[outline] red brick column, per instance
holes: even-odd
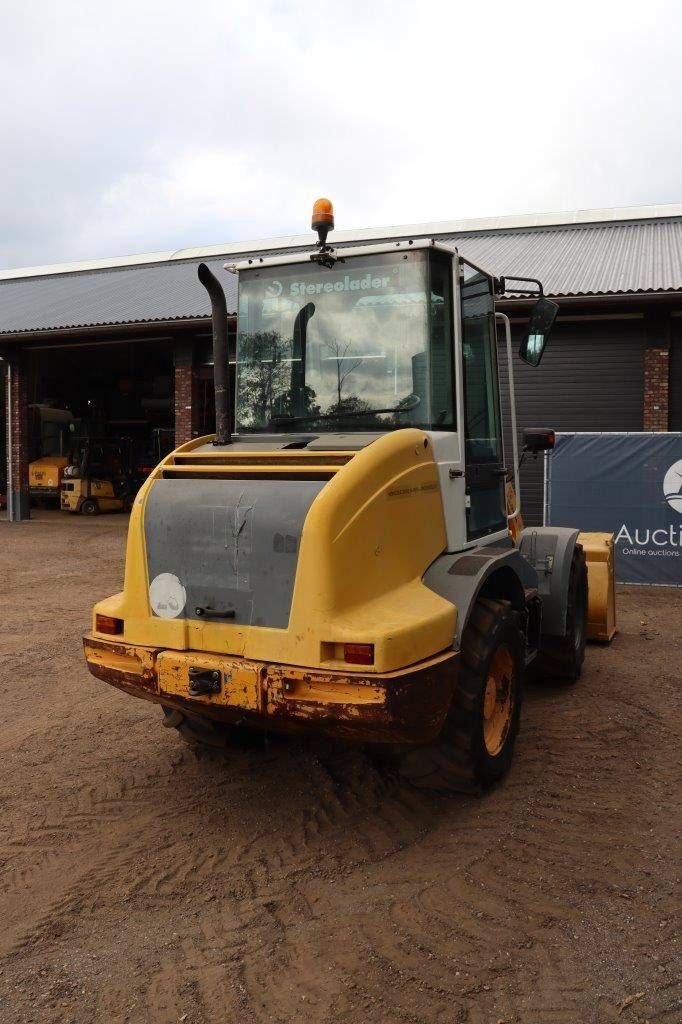
[[[175,343],[174,356],[174,398],[175,420],[175,439],[176,447],[199,435],[198,422],[198,392],[196,375],[193,363],[193,347],[191,341],[179,341]]]
[[[26,519],[30,518],[28,459],[29,442],[28,435],[28,397],[26,362],[23,352],[9,357],[7,371],[9,378],[9,393],[6,397],[7,423],[6,428],[9,469],[7,484],[7,495],[8,511],[14,520]]]
[[[650,345],[645,348],[644,355],[644,415],[643,430],[655,432],[668,431],[669,354],[669,344],[664,343],[656,345]]]

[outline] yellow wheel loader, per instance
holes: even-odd
[[[69,462],[67,455],[71,441],[71,434],[75,421],[71,411],[44,404],[34,404],[29,407],[31,436],[36,450],[36,457],[29,464],[29,492],[31,500],[38,505],[59,504],[61,483],[64,470]]]
[[[520,353],[528,363],[538,364],[557,309],[536,281],[497,278],[465,260],[452,245],[426,238],[338,249],[326,243],[334,219],[329,201],[317,201],[312,222],[319,241],[309,252],[246,261],[226,269],[239,275],[236,400],[228,395],[226,303],[221,283],[205,264],[198,268],[213,310],[216,434],[189,442],[162,459],[135,498],[128,535],[124,591],[96,604],[84,652],[92,674],[129,694],[161,704],[165,721],[193,745],[228,747],[251,729],[323,735],[371,744],[392,752],[399,771],[418,786],[478,792],[502,777],[510,766],[520,719],[523,679],[528,669],[573,684],[581,673],[588,630],[612,635],[612,548],[606,535],[591,539],[602,579],[601,606],[590,611],[586,555],[577,529],[521,527],[515,496],[519,494],[510,321],[495,311],[495,296],[512,290],[538,295]],[[504,452],[496,344],[497,323],[505,325],[512,427],[510,449]],[[525,449],[538,453],[554,444],[551,429],[525,431]],[[516,482],[508,509],[507,477]]]
[[[41,505],[59,501],[60,491],[64,471],[69,461],[67,456],[45,455],[29,463],[29,493],[32,500],[36,505]]]

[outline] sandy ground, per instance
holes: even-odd
[[[585,675],[574,689],[528,688],[515,764],[507,782],[483,799],[422,794],[382,774],[360,750],[281,743],[235,754],[227,761],[196,760],[173,731],[162,728],[157,707],[133,700],[88,676],[79,646],[93,600],[121,588],[126,521],[117,515],[88,521],[45,514],[25,525],[0,524],[0,697],[0,1022],[309,1022],[313,1024],[392,1022],[571,1024],[582,1022],[677,1022],[682,1019],[676,977],[675,904],[679,872],[679,684],[682,649],[682,591],[620,588],[620,635],[611,647],[590,647]]]

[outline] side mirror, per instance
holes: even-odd
[[[551,450],[555,444],[555,431],[547,428],[531,427],[523,429],[523,451],[535,454],[544,451]]]
[[[534,305],[531,311],[528,327],[519,351],[520,358],[530,365],[536,366],[540,363],[548,336],[556,318],[559,308],[556,303],[542,296]]]

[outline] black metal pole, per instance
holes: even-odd
[[[211,302],[214,373],[215,405],[215,432],[214,445],[228,445],[232,442],[229,422],[230,410],[230,388],[227,325],[227,310],[225,296],[221,284],[205,263],[201,263],[198,268],[198,278],[207,291]]]

